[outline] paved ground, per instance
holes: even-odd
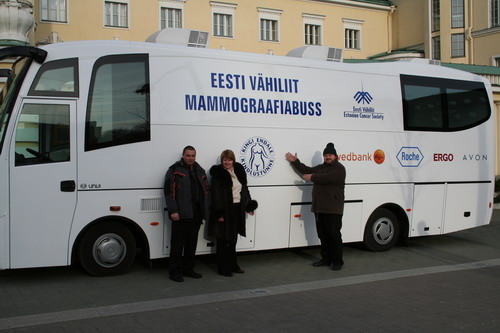
[[[341,272],[333,272],[325,267],[313,268],[310,264],[320,256],[318,248],[298,249],[242,254],[239,261],[247,273],[228,278],[216,275],[214,256],[203,256],[198,259],[197,270],[205,276],[198,280],[186,278],[185,283],[174,283],[167,278],[166,261],[157,261],[150,270],[138,264],[127,275],[104,278],[92,278],[73,267],[8,271],[0,274],[0,330],[9,332],[283,332],[402,332],[500,332],[500,211],[496,210],[490,225],[447,235],[413,239],[409,247],[398,247],[388,252],[378,253],[367,252],[355,246],[345,246],[345,266]]]

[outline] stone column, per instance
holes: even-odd
[[[0,46],[28,45],[29,41],[27,35],[34,28],[33,5],[29,0],[0,0]]]

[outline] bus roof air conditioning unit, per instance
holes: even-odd
[[[191,30],[189,38],[188,46],[193,47],[199,47],[203,48],[207,47],[208,41],[208,32],[199,31]]]
[[[312,59],[331,61],[338,62],[342,62],[343,58],[343,50],[339,48],[335,48],[326,46],[319,46],[310,45],[296,48],[288,52],[287,56]]]
[[[421,58],[402,58],[404,59],[400,59],[397,61],[407,62],[418,63],[435,65],[440,66],[441,64],[442,63],[438,60],[429,59]]]
[[[166,44],[179,45],[191,47],[206,48],[209,46],[209,39],[208,32],[200,31],[197,30],[185,29],[167,28],[158,31],[149,36],[146,40],[146,42],[159,43]]]

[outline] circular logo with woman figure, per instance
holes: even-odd
[[[253,177],[260,177],[265,175],[270,172],[275,162],[274,149],[270,142],[266,139],[261,137],[253,137],[245,141],[240,150],[240,162],[246,170],[247,174]]]

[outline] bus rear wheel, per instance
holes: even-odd
[[[364,237],[364,246],[371,251],[378,252],[390,250],[397,242],[399,233],[399,224],[395,215],[389,210],[385,208],[379,208],[373,212],[369,219],[365,228]]]
[[[90,274],[96,276],[103,276],[123,274],[128,270],[135,261],[136,251],[136,242],[132,233],[128,228],[121,224],[116,222],[99,223],[86,231],[81,240],[78,249],[78,255],[79,261],[83,268]]]

